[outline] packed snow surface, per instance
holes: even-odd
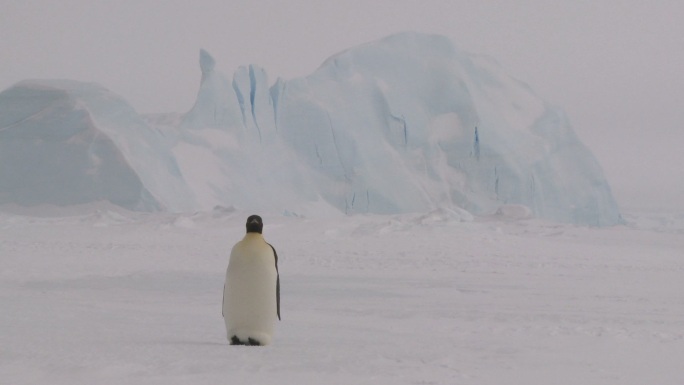
[[[200,51],[201,81],[195,105],[183,116],[141,117],[119,97],[93,84],[64,81],[25,81],[0,94],[0,203],[38,204],[45,203],[66,205],[106,200],[130,209],[184,212],[231,205],[245,210],[266,209],[309,215],[331,212],[395,214],[443,209],[464,210],[476,215],[493,214],[506,205],[525,205],[534,216],[562,222],[596,226],[618,225],[622,220],[606,179],[591,152],[578,140],[563,113],[537,97],[526,85],[508,76],[492,59],[460,51],[446,37],[413,33],[402,33],[336,54],[310,76],[270,83],[265,70],[253,64],[238,68],[232,78],[222,75],[208,51]]]
[[[0,379],[7,384],[281,384],[559,384],[673,385],[684,383],[684,301],[682,295],[684,288],[684,213],[626,213],[626,225],[604,228],[577,227],[526,218],[526,211],[511,208],[491,217],[468,217],[467,213],[445,210],[403,215],[358,215],[311,219],[262,212],[265,238],[277,248],[282,289],[282,322],[278,323],[271,347],[229,347],[221,314],[221,297],[230,248],[243,236],[246,213],[227,207],[197,214],[133,213],[108,204],[79,211],[38,207],[41,217],[20,207],[4,207],[0,216]]]

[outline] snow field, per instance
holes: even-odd
[[[221,312],[221,295],[230,247],[243,236],[246,213],[228,210],[186,215],[129,213],[113,207],[41,217],[15,211],[0,213],[0,378],[7,384],[272,384],[684,384],[681,359],[684,355],[683,215],[626,214],[628,225],[599,229],[507,218],[480,218],[464,222],[441,211],[422,215],[379,216],[375,215],[312,219],[263,214],[265,239],[278,248],[282,290],[282,321],[277,324],[273,345],[264,348],[232,347],[227,344]]]

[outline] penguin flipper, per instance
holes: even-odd
[[[276,303],[278,319],[281,320],[280,311],[280,285],[278,267],[278,256],[276,251],[274,247],[270,244],[268,244],[272,249],[274,254],[276,273],[277,273],[276,290]]]
[[[276,289],[276,293],[277,311],[278,319],[281,320],[280,311],[280,290],[279,273],[277,276]]]

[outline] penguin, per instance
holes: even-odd
[[[276,318],[280,321],[280,288],[277,253],[274,247],[266,242],[262,234],[263,228],[263,222],[261,217],[257,215],[252,215],[247,218],[246,227],[246,236],[232,247],[226,275],[223,297],[223,315],[226,327],[228,341],[233,345],[263,346],[271,343]]]

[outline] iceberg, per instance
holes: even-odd
[[[66,80],[27,80],[19,83],[0,94],[0,203],[14,203],[22,205],[52,204],[59,205],[70,205],[101,201],[108,201],[133,210],[157,210],[186,208],[189,195],[174,158],[165,145],[162,136],[147,126],[141,117],[123,99],[98,85]]]
[[[477,215],[495,212],[500,206],[514,204],[528,206],[536,216],[557,221],[603,226],[620,223],[621,218],[607,182],[596,160],[575,134],[563,113],[540,99],[524,84],[510,77],[490,58],[461,52],[446,37],[413,33],[402,33],[343,52],[330,58],[312,75],[285,83],[277,108],[278,129],[283,138],[315,173],[323,197],[334,206],[346,212],[392,213],[410,211],[426,211],[440,207],[459,207]]]
[[[345,213],[377,213],[424,212],[443,207],[458,207],[478,215],[493,213],[506,204],[527,206],[535,216],[558,221],[602,226],[620,223],[621,218],[607,182],[596,160],[574,133],[563,112],[538,98],[529,87],[507,75],[492,59],[459,51],[446,37],[413,33],[402,33],[334,55],[310,76],[286,81],[280,79],[271,87],[270,98],[255,99],[254,94],[265,95],[263,76],[256,82],[253,67],[238,69],[232,82],[238,102],[232,102],[242,117],[242,132],[260,132],[254,111],[267,111],[263,118],[271,132],[275,121],[276,140],[283,142],[296,156],[300,171],[303,165],[315,196]],[[264,139],[253,134],[243,142],[254,144]],[[224,81],[222,91],[214,88],[210,95],[231,91]],[[287,169],[276,174],[294,176]],[[202,81],[201,90],[209,83]]]
[[[534,216],[550,220],[603,227],[623,221],[598,162],[576,136],[563,112],[540,99],[527,85],[507,75],[493,59],[459,50],[444,36],[406,32],[350,49],[330,57],[310,76],[288,80],[278,79],[271,85],[265,70],[253,64],[238,68],[230,79],[219,71],[210,53],[200,50],[201,81],[195,105],[173,126],[143,119],[120,98],[95,85],[70,82],[35,81],[20,84],[0,94],[0,202],[69,204],[101,198],[132,209],[177,211],[202,210],[219,206],[313,215],[321,211],[388,214],[445,210],[466,211],[475,215],[493,214],[505,207],[524,207]],[[57,178],[64,182],[55,190],[47,188]]]

